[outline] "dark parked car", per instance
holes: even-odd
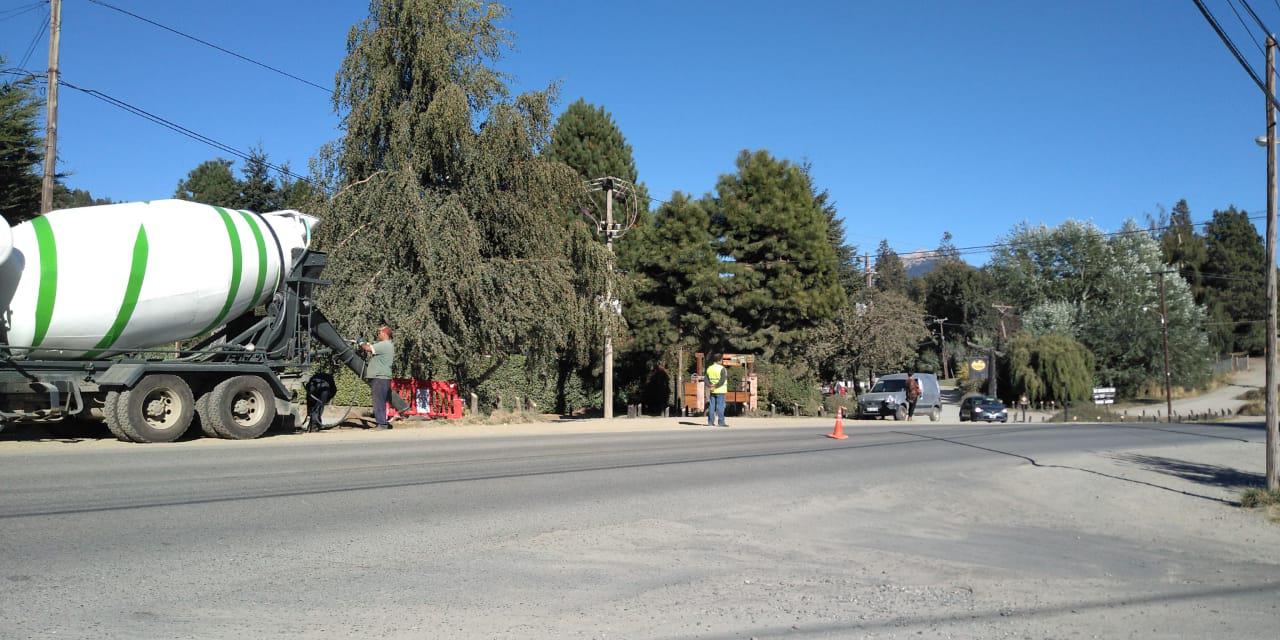
[[[987,422],[997,421],[1006,424],[1008,420],[1008,411],[1004,404],[996,398],[976,395],[963,399],[960,408],[959,417],[960,421],[976,421],[983,420]]]

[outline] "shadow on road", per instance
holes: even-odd
[[[1147,486],[1152,488],[1232,506],[1239,506],[1239,502],[1196,493],[1141,480],[1134,479],[1076,466],[1042,463],[1027,455],[974,444],[957,440],[904,431],[891,431],[890,433],[912,436],[980,450],[1024,460],[1036,468],[1071,470],[1119,481]]]
[[[1240,488],[1263,485],[1265,478],[1262,474],[1241,471],[1217,465],[1197,463],[1183,460],[1138,454],[1119,454],[1110,456],[1113,460],[1138,466],[1148,470],[1206,485],[1227,488]]]
[[[9,425],[0,432],[0,443],[11,442],[39,442],[69,444],[76,444],[117,440],[102,421],[90,420],[67,420],[60,422],[37,424],[21,424]],[[374,427],[373,419],[361,416],[350,416],[335,427],[344,430],[368,430]],[[278,422],[259,438],[268,438],[304,434],[304,432]],[[206,438],[197,422],[193,422],[187,431],[175,441],[180,443],[193,441]]]

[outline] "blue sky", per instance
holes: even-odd
[[[854,243],[871,252],[882,237],[902,251],[934,246],[947,229],[961,246],[991,243],[1018,221],[1056,223],[1067,218],[1088,219],[1107,229],[1187,197],[1197,220],[1228,204],[1259,212],[1265,206],[1265,156],[1251,139],[1264,132],[1263,98],[1217,39],[1191,1],[934,1],[866,2],[686,1],[613,2],[510,0],[515,46],[498,65],[513,76],[516,90],[560,84],[560,109],[580,96],[611,110],[634,149],[641,178],[659,199],[674,191],[709,192],[742,149],[764,148],[789,159],[811,162],[819,185],[832,191]],[[337,120],[326,92],[292,81],[82,0],[64,0],[62,70],[67,81],[111,94],[239,149],[261,144],[276,162],[289,162],[300,173],[320,145],[337,137]],[[195,3],[154,0],[107,1],[329,87],[344,52],[346,32],[368,7],[360,0]],[[61,94],[60,169],[73,172],[68,183],[114,199],[167,198],[187,170],[220,152],[65,88]],[[40,10],[0,21],[0,51],[15,65],[45,15]],[[1223,0],[1207,2],[1259,68],[1262,57]],[[1252,0],[1263,19],[1280,29],[1280,9],[1273,0]],[[46,49],[42,40],[28,68],[44,68]],[[29,4],[32,0],[0,0],[0,11]]]

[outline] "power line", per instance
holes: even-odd
[[[1266,86],[1262,79],[1247,62],[1235,44],[1225,32],[1215,17],[1202,0],[1192,0],[1227,48],[1270,102],[1280,109],[1280,100],[1278,100],[1267,91]]]
[[[25,67],[33,54],[40,39],[44,34],[50,23],[50,16],[47,11],[45,16],[27,48],[24,55],[19,63],[18,67]]]
[[[99,100],[153,122],[187,137],[224,151],[247,161],[254,161],[255,157],[251,154],[189,129],[171,121],[102,92],[77,86],[64,80],[60,80],[59,84],[86,94]],[[312,185],[310,179],[293,173],[284,167],[267,162],[258,158],[264,166],[281,174]]]
[[[1247,0],[1239,0],[1249,14],[1264,34],[1272,35],[1273,33],[1263,22]]]
[[[89,2],[131,17],[154,26],[237,58],[273,72],[318,89],[327,93],[331,93],[330,89],[288,72],[233,51],[198,37],[165,25],[127,10],[99,0],[88,0]]]
[[[1252,29],[1247,24],[1239,12],[1233,0],[1225,0],[1237,18],[1241,25],[1254,43],[1260,53],[1265,53],[1260,42],[1258,40]]]
[[[45,6],[46,2],[36,2],[30,4],[0,11],[0,21],[11,19],[37,10]]]
[[[254,160],[253,154],[190,129],[158,115],[100,91],[79,86],[60,78],[59,85],[75,90],[164,127],[191,139],[198,141],[247,161]],[[282,166],[263,161],[264,166],[281,174],[314,186],[314,184],[309,178],[295,174]],[[48,82],[45,78],[24,69],[10,68],[0,70],[4,74],[27,77],[38,82]]]

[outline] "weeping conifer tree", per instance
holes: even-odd
[[[383,321],[397,328],[399,369],[415,375],[456,377],[465,384],[478,382],[512,356],[522,356],[532,371],[549,367],[557,354],[571,347],[581,359],[598,344],[606,317],[600,309],[609,257],[584,224],[565,214],[579,209],[585,192],[573,169],[541,155],[551,133],[551,89],[510,97],[503,76],[492,66],[511,38],[498,24],[506,12],[500,5],[472,0],[372,0],[368,17],[349,31],[346,57],[337,75],[334,103],[343,118],[344,136],[322,154],[321,171],[332,194],[323,210],[318,242],[330,255],[326,276],[334,282],[322,300],[330,315],[351,335],[370,336]]]

